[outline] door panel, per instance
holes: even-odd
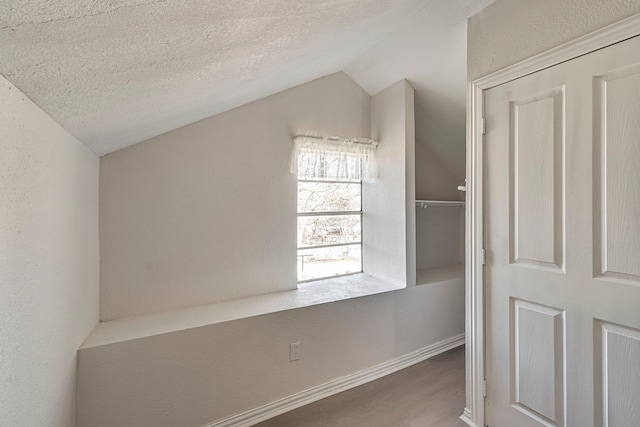
[[[485,117],[488,125],[485,140],[485,247],[488,253],[485,274],[486,333],[487,425],[494,427],[531,427],[536,426],[581,427],[589,426],[640,427],[640,38],[634,38],[486,91],[485,96]]]
[[[598,399],[596,403],[598,418],[603,420],[603,426],[640,426],[640,409],[637,404],[640,394],[640,366],[638,362],[640,358],[640,331],[613,324],[597,321],[597,332],[599,336],[599,355],[596,366],[596,383]]]
[[[487,122],[485,180],[485,247],[487,251],[486,279],[486,373],[489,387],[486,405],[487,424],[492,427],[566,426],[567,408],[566,360],[568,355],[566,328],[570,318],[565,301],[570,292],[565,280],[565,229],[566,143],[573,130],[567,127],[567,98],[572,88],[566,84],[565,72],[548,76],[536,74],[487,91],[485,115]]]
[[[565,411],[565,386],[564,381],[565,373],[564,332],[565,326],[564,311],[516,299],[511,299],[513,316],[512,347],[511,351],[513,363],[511,377],[515,407],[530,417],[551,425],[556,424]]]
[[[563,269],[563,256],[562,189],[563,166],[562,157],[564,142],[564,93],[562,88],[556,88],[550,93],[527,100],[515,100],[511,102],[511,118],[510,128],[513,133],[510,137],[511,147],[511,208],[512,216],[510,220],[512,227],[511,234],[512,262]]]
[[[595,175],[598,187],[596,196],[599,214],[603,221],[597,224],[600,238],[595,248],[597,274],[607,277],[626,279],[636,282],[640,282],[640,240],[640,191],[628,192],[628,188],[640,189],[640,146],[637,142],[640,134],[640,67],[633,67],[620,71],[606,74],[595,79],[596,111],[594,117],[594,124],[598,130],[594,139],[596,147]]]

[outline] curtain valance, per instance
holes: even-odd
[[[299,135],[294,138],[294,147],[291,160],[291,173],[297,174],[299,179],[353,180],[362,180],[375,179],[377,175],[376,156],[377,142],[369,139],[346,139],[334,137],[307,135]]]

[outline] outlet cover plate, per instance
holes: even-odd
[[[290,344],[290,361],[295,361],[299,360],[301,356],[300,349],[300,344],[302,344],[298,341]]]

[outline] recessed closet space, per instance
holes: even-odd
[[[465,234],[464,169],[460,170],[460,165],[464,165],[464,152],[460,153],[461,159],[456,157],[454,152],[448,152],[438,155],[445,147],[417,140],[416,145],[416,200],[415,204],[416,216],[416,285],[421,285],[452,280],[462,281],[464,277],[464,238]]]

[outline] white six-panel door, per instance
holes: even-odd
[[[640,36],[486,91],[485,103],[486,134],[485,139],[485,247],[487,251],[486,283],[486,424],[491,427],[565,426],[640,427]]]

